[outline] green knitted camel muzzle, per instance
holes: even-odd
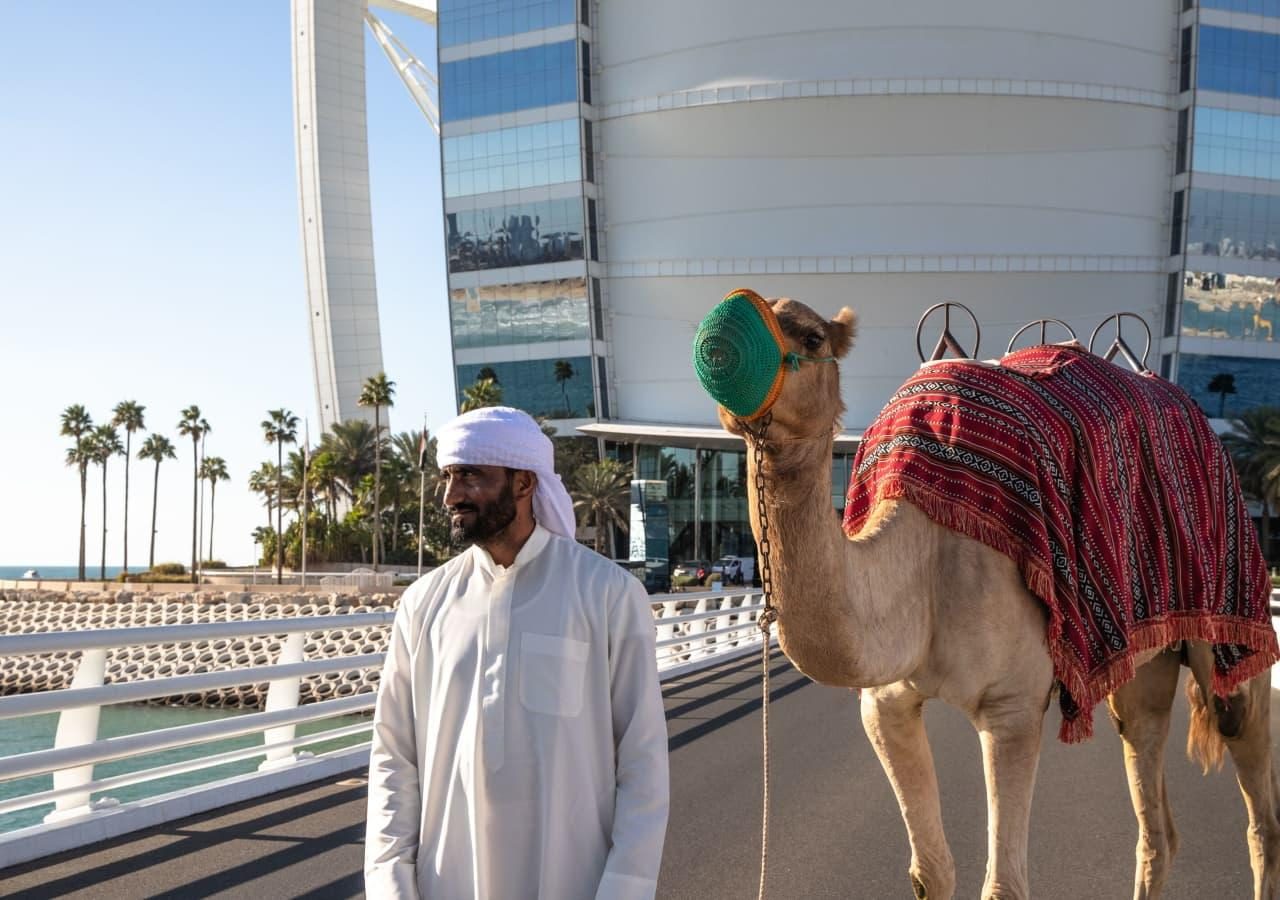
[[[693,365],[699,381],[716,401],[735,416],[748,421],[764,415],[776,401],[781,392],[787,369],[798,370],[801,362],[834,362],[834,357],[816,358],[803,356],[787,350],[784,336],[776,315],[764,299],[750,289],[738,289],[729,293],[700,323],[693,342]]]

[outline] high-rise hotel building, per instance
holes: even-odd
[[[606,442],[609,453],[635,463],[636,478],[667,482],[672,559],[749,552],[742,444],[719,429],[712,402],[695,380],[689,350],[697,323],[725,292],[740,286],[802,300],[828,316],[847,304],[859,312],[861,335],[840,370],[848,412],[831,477],[833,506],[841,506],[856,437],[917,364],[914,331],[921,311],[942,299],[964,302],[982,322],[981,358],[998,358],[1021,325],[1046,316],[1064,320],[1084,342],[1112,312],[1137,312],[1152,328],[1149,366],[1185,387],[1218,423],[1280,396],[1280,0],[1079,0],[1070,4],[1033,0],[877,2],[873,0],[644,0],[440,0],[438,20],[444,210],[451,322],[458,401],[482,378],[494,378],[504,401]],[[371,300],[363,258],[351,253],[328,278],[359,315]],[[329,239],[363,240],[363,198],[344,195],[323,227]],[[377,323],[317,304],[315,321],[355,333],[353,348],[368,346]],[[359,120],[320,115],[329,129]],[[328,8],[340,0],[294,0]]]

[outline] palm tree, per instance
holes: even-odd
[[[282,583],[283,553],[284,544],[282,522],[283,493],[282,488],[283,462],[283,445],[296,443],[298,418],[285,408],[268,411],[268,418],[260,422],[267,444],[276,444],[278,456],[276,475],[276,513],[277,517],[276,564],[277,585]]]
[[[158,478],[160,463],[166,459],[176,459],[176,454],[173,444],[164,435],[150,434],[142,444],[137,458],[155,460],[155,470],[153,486],[153,508],[148,569],[154,569],[154,549],[156,529],[156,517],[158,493]]]
[[[144,417],[145,407],[133,401],[124,401],[117,404],[113,411],[112,425],[125,429],[125,480],[123,542],[123,555],[122,568],[124,572],[128,573],[128,517],[131,439],[134,431],[145,430]]]
[[[460,412],[465,413],[477,409],[501,405],[503,397],[502,388],[493,379],[478,379],[474,384],[463,389],[464,400],[460,408]]]
[[[1261,406],[1246,410],[1231,423],[1232,429],[1222,435],[1222,441],[1230,453],[1239,472],[1243,492],[1261,502],[1261,542],[1264,559],[1269,557],[1271,511],[1280,506],[1280,406]]]
[[[1207,387],[1208,392],[1218,394],[1220,399],[1218,417],[1224,419],[1225,399],[1228,394],[1236,394],[1234,374],[1226,373],[1217,373],[1211,380]]]
[[[380,555],[381,511],[381,448],[383,443],[380,416],[381,408],[394,406],[395,383],[388,380],[383,371],[365,380],[357,403],[363,407],[373,407],[375,412],[375,479],[374,494],[372,563],[374,572],[378,571]]]
[[[206,559],[213,560],[213,536],[216,495],[216,485],[218,481],[230,481],[224,458],[212,456],[204,459],[201,466],[201,477],[210,483],[210,526],[208,555]]]
[[[91,418],[82,404],[76,404],[67,407],[61,415],[60,435],[74,438],[75,444],[67,450],[66,465],[78,467],[80,482],[81,506],[79,537],[78,580],[85,581],[85,565],[86,535],[85,516],[87,493],[87,467],[90,460],[89,456],[85,451],[84,443],[93,426]]]
[[[251,491],[262,495],[267,514],[267,529],[273,528],[274,522],[273,513],[275,497],[275,486],[278,478],[277,467],[268,461],[263,463],[251,473],[248,480],[248,485]]]
[[[105,560],[107,529],[107,465],[111,457],[124,455],[124,446],[121,442],[116,427],[109,425],[100,425],[95,428],[92,437],[92,458],[94,463],[102,466],[102,499],[103,507],[102,542],[100,568],[100,580],[105,581]]]
[[[554,362],[554,376],[556,381],[560,384],[565,404],[565,412],[567,417],[572,417],[572,413],[567,396],[567,381],[575,377],[576,373],[572,365],[569,361],[561,359]]]
[[[202,418],[199,407],[193,404],[182,411],[178,428],[179,434],[191,437],[193,449],[193,514],[191,554],[191,579],[193,584],[198,583],[198,550],[199,488],[200,484],[199,469],[201,443],[204,436],[211,429],[208,422]]]
[[[329,450],[322,449],[311,456],[308,474],[308,482],[324,501],[326,518],[331,522],[336,518],[336,510],[341,491],[340,471],[334,456]]]
[[[490,366],[485,365],[477,372],[476,380],[490,380],[496,385],[500,385],[500,380],[495,370]]]
[[[572,475],[570,492],[576,509],[583,518],[589,518],[595,526],[595,548],[598,553],[603,553],[606,534],[613,538],[607,526],[614,523],[625,530],[628,526],[628,519],[630,496],[630,469],[615,459],[606,459],[580,466]]]

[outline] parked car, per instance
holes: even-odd
[[[673,579],[695,579],[700,583],[712,572],[711,562],[705,560],[689,560],[677,564],[671,573]]]
[[[671,588],[671,577],[668,572],[668,560],[664,559],[650,558],[645,560],[614,560],[617,564],[626,569],[644,584],[647,593],[652,594],[669,592]]]
[[[741,585],[754,579],[754,560],[748,557],[724,556],[717,561],[711,568],[712,572],[721,573],[723,583]]]

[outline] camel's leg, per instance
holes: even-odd
[[[921,900],[950,900],[956,887],[954,862],[944,834],[935,769],[922,717],[923,696],[901,683],[862,691],[861,712],[866,732],[894,789],[907,830],[912,854],[909,872],[915,896]]]
[[[1150,900],[1160,895],[1177,849],[1178,841],[1165,788],[1164,751],[1168,734],[1172,702],[1176,693],[1180,667],[1179,655],[1165,650],[1137,669],[1134,677],[1109,697],[1108,702],[1124,747],[1124,757],[1131,798],[1138,824],[1134,900]]]
[[[1027,870],[1028,831],[1032,798],[1040,750],[1043,721],[1049,690],[1047,682],[1042,691],[1018,691],[1000,695],[994,693],[984,697],[973,717],[981,741],[988,800],[988,860],[982,895],[985,900],[1022,900],[1030,895]]]
[[[1271,756],[1270,713],[1270,672],[1265,672],[1247,683],[1229,699],[1230,706],[1246,703],[1242,722],[1238,710],[1219,710],[1219,721],[1230,721],[1240,729],[1235,735],[1225,735],[1228,749],[1236,766],[1238,782],[1245,801],[1248,818],[1248,841],[1255,888],[1254,900],[1273,900],[1280,892],[1280,823],[1277,819],[1277,802]]]

